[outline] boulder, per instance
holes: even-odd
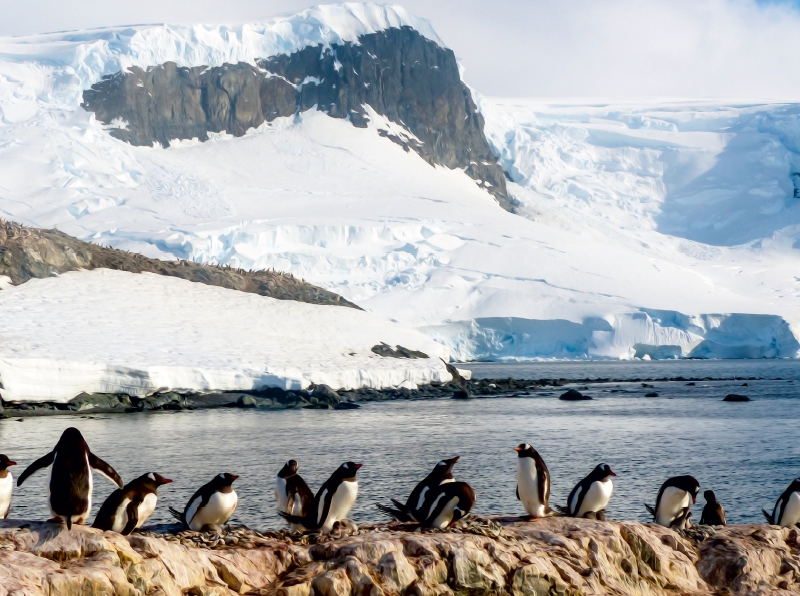
[[[559,400],[568,401],[575,401],[592,400],[593,398],[589,396],[585,395],[574,389],[569,389],[564,393],[559,396]]]
[[[337,392],[327,385],[323,384],[315,385],[311,394],[312,398],[315,398],[321,402],[332,405],[335,405],[341,402],[341,398]]]
[[[747,396],[736,394],[728,394],[722,401],[729,402],[748,402],[752,400]]]

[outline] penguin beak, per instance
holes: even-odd
[[[513,448],[514,451],[518,452],[522,451],[522,448],[518,446]]]
[[[237,475],[231,475],[231,481],[234,481],[238,479],[240,477]]]
[[[363,467],[363,464],[355,464],[354,466],[356,470],[361,469],[359,468]]]
[[[12,466],[17,465],[17,463],[9,460],[6,465],[8,466]]]
[[[457,456],[451,459],[452,464],[454,464],[459,461],[460,457],[461,456]]]
[[[173,482],[173,480],[166,478],[162,477],[160,482],[162,483],[160,484],[168,484]]]
[[[693,503],[694,504],[696,504],[696,495],[692,495]]]
[[[611,476],[615,476],[616,478],[617,474],[612,471],[609,471],[609,475]]]

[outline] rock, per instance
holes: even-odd
[[[722,401],[729,402],[748,402],[752,400],[747,396],[736,394],[728,394]]]
[[[340,402],[334,406],[334,409],[339,410],[347,410],[358,409],[361,407],[359,404],[350,402]]]
[[[471,399],[472,397],[468,391],[464,390],[458,390],[453,393],[452,398],[453,399]]]
[[[312,397],[330,405],[335,405],[341,402],[341,398],[337,392],[327,385],[323,384],[315,385],[312,392]]]
[[[575,401],[592,400],[593,398],[585,395],[574,389],[569,389],[564,393],[559,396],[559,400],[570,401]]]
[[[645,393],[645,397],[657,397],[660,395],[656,392],[650,392],[646,394]]]
[[[242,395],[237,399],[236,403],[237,407],[244,408],[256,408],[258,405],[258,400],[254,397],[250,395]]]
[[[696,383],[694,382],[690,382],[686,383],[686,386],[696,386]]]
[[[376,354],[383,357],[401,358],[408,359],[426,359],[430,356],[422,352],[409,349],[399,345],[394,347],[382,342],[381,344],[376,345],[371,348],[371,351]]]
[[[83,411],[97,409],[123,409],[131,406],[130,396],[119,394],[106,394],[100,393],[92,394],[88,394],[84,392],[75,397],[66,404],[67,409],[71,411]]]

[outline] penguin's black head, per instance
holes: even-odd
[[[525,457],[532,457],[537,451],[529,444],[525,443],[521,443],[521,444],[514,448],[520,458]]]
[[[683,490],[691,494],[693,503],[696,503],[696,498],[700,490],[700,483],[692,476],[687,475],[675,477],[669,480],[670,485]]]
[[[215,478],[217,486],[228,486],[232,484],[235,480],[239,478],[239,476],[228,473],[221,473]]]
[[[10,460],[6,455],[2,454],[0,454],[0,470],[4,470],[11,466],[17,465],[15,461]]]
[[[341,465],[337,471],[337,475],[342,478],[354,478],[357,472],[362,466],[362,464],[356,463],[349,461]]]
[[[608,464],[602,463],[595,467],[593,474],[599,479],[606,478],[610,476],[617,476],[612,470]]]
[[[161,475],[157,473],[150,473],[149,475],[157,487],[160,486],[174,482],[170,479],[166,478]]]
[[[296,474],[299,467],[298,462],[292,459],[292,460],[287,461],[279,472],[278,477],[282,478],[286,478]]]
[[[715,493],[711,490],[708,490],[704,491],[704,497],[707,503],[715,503],[716,501]]]
[[[88,446],[80,431],[76,428],[70,427],[63,431],[57,445],[63,448],[72,448],[85,451],[89,450]]]

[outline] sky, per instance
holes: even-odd
[[[465,81],[486,96],[562,98],[638,98],[689,97],[800,100],[800,4],[793,0],[406,0],[398,3],[414,13],[431,20],[444,41],[454,50],[465,69]],[[235,23],[264,21],[277,14],[300,11],[312,4],[301,0],[86,0],[75,2],[60,0],[0,0],[0,35],[19,35],[115,25],[150,23]]]

